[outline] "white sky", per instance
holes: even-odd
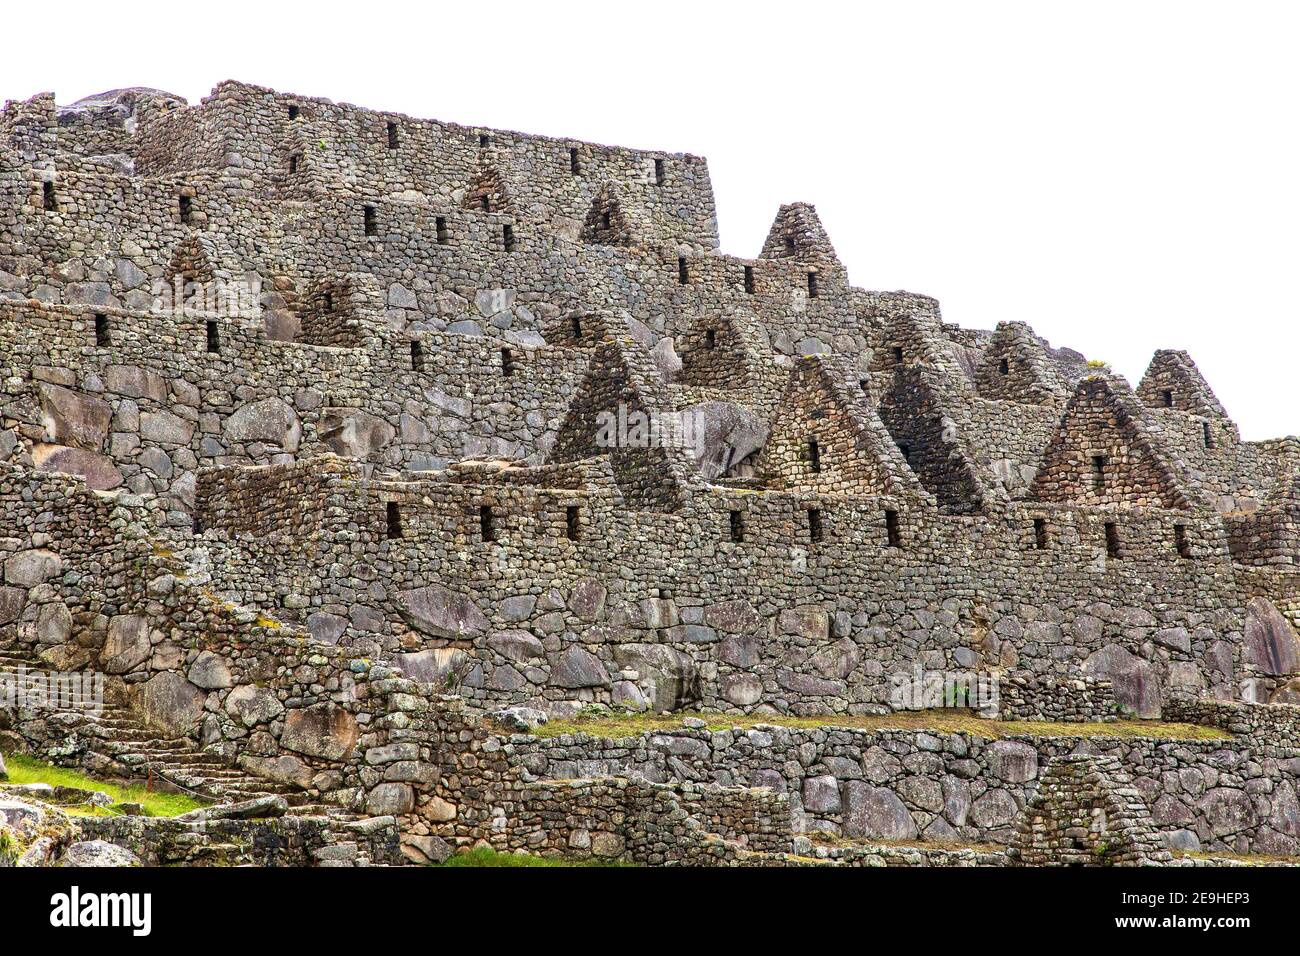
[[[671,0],[590,3],[320,4],[311,7],[223,1],[215,4],[10,5],[0,66],[0,100],[53,90],[61,103],[112,88],[153,85],[196,101],[226,78],[423,117],[705,155],[710,161],[725,252],[755,256],[780,202],[813,201],[856,285],[934,294],[949,322],[988,329],[1001,320],[1023,319],[1051,341],[1108,361],[1136,385],[1155,348],[1187,348],[1251,440],[1300,432],[1296,395],[1300,138],[1297,129],[1300,6],[1259,2],[1061,2],[681,3]]]

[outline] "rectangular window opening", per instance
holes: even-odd
[[[102,313],[94,315],[94,323],[96,342],[97,347],[107,347],[112,345],[108,316]]]
[[[612,225],[612,219],[610,211],[604,211],[601,215],[602,228],[606,229],[610,229]]]
[[[566,534],[568,539],[575,542],[581,538],[581,515],[579,506],[566,506]]]
[[[367,236],[376,236],[378,231],[377,218],[377,211],[375,206],[367,204],[364,208],[364,234]]]
[[[580,317],[575,316],[570,319],[571,334],[574,342],[580,342],[582,337],[582,323]]]
[[[513,252],[515,248],[515,237],[512,225],[507,224],[503,226],[502,239],[505,252]]]
[[[487,134],[479,134],[479,144],[480,148],[487,148],[491,143],[491,137]]]
[[[1174,396],[1172,390],[1164,390],[1162,393],[1162,399],[1164,407],[1169,408],[1174,407]]]
[[[436,234],[437,243],[445,245],[449,243],[450,234],[448,229],[447,218],[440,216],[435,218]]]
[[[814,543],[823,541],[823,531],[821,510],[817,508],[809,508],[807,513],[809,540]]]
[[[221,344],[218,323],[214,320],[208,320],[206,323],[206,348],[208,353],[219,353]]]
[[[188,196],[182,195],[178,197],[179,203],[179,211],[180,219],[183,224],[191,224],[193,213],[192,199]]]
[[[386,507],[386,536],[390,539],[397,539],[403,537],[403,530],[399,503],[390,501]]]
[[[288,107],[288,117],[291,121],[296,120],[300,117],[300,107],[295,104],[290,104]]]
[[[1001,358],[999,365],[999,370],[1001,375],[1005,376],[1009,375],[1009,360],[1006,358]]]
[[[1048,531],[1046,519],[1042,518],[1034,518],[1035,547],[1039,550],[1047,550],[1049,546]]]
[[[894,346],[892,352],[894,364],[901,366],[904,362],[904,350],[902,346]]]
[[[821,463],[819,443],[815,437],[810,437],[807,444],[808,458],[811,471],[818,474],[821,470]]]
[[[410,349],[411,367],[413,371],[419,372],[423,372],[425,367],[423,346],[420,341],[412,340],[410,343]]]
[[[729,513],[730,538],[733,543],[739,543],[743,542],[745,537],[744,516],[743,512],[738,510],[734,510]]]
[[[661,186],[665,185],[666,179],[666,165],[664,159],[657,159],[654,161],[655,181],[656,186]]]
[[[43,207],[45,211],[57,211],[57,198],[55,190],[55,184],[51,181],[46,181],[42,183],[42,193]]]
[[[885,520],[888,546],[892,548],[897,548],[901,547],[901,530],[898,512],[894,510],[885,510]]]
[[[399,149],[399,137],[397,124],[391,121],[387,123],[387,144],[389,149],[394,150]]]
[[[711,349],[715,349],[717,345],[717,332],[713,329],[708,329],[706,332],[706,348]]]
[[[1094,489],[1099,491],[1105,489],[1107,459],[1105,455],[1094,455],[1092,458],[1092,480]]]
[[[909,444],[905,443],[900,443],[898,446],[900,453],[909,466],[911,465],[911,449]]]
[[[1176,551],[1180,558],[1185,559],[1189,559],[1192,557],[1191,548],[1186,526],[1182,524],[1176,524],[1174,527],[1174,534]]]
[[[487,505],[480,506],[480,523],[481,539],[485,542],[492,542],[497,540],[496,535],[495,519],[492,506]]]
[[[754,271],[753,266],[744,266],[744,289],[747,294],[753,294],[755,290]]]
[[[1121,544],[1117,523],[1108,521],[1105,525],[1105,535],[1106,541],[1107,557],[1117,559],[1121,557]]]
[[[289,174],[294,176],[298,172],[300,156],[296,153],[289,156]]]
[[[819,296],[818,281],[816,272],[809,272],[807,275],[807,290],[809,298],[815,298]]]
[[[689,283],[689,275],[686,257],[678,256],[678,283],[684,285]]]
[[[1213,449],[1215,446],[1211,423],[1207,421],[1202,423],[1203,440],[1205,449]]]
[[[502,370],[504,377],[511,377],[514,373],[515,369],[512,350],[509,348],[502,348],[500,353]]]
[[[576,176],[581,174],[581,169],[579,152],[576,147],[571,147],[569,151],[570,169],[572,174]]]

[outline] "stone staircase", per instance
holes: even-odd
[[[291,812],[322,811],[326,808],[304,807],[305,796],[296,789],[249,774],[217,756],[199,751],[191,740],[183,738],[169,738],[149,727],[125,705],[106,699],[99,714],[75,712],[79,720],[75,728],[102,771],[129,778],[133,781],[155,782],[164,790],[172,789],[215,802],[237,802],[269,795],[280,795],[294,808]],[[17,672],[20,667],[30,672],[53,670],[42,662],[20,655],[13,650],[0,649],[0,674]]]

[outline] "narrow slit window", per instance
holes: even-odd
[[[1121,542],[1118,527],[1115,522],[1107,522],[1105,525],[1105,535],[1106,541],[1107,557],[1117,559],[1121,557]]]
[[[46,211],[57,211],[57,198],[55,188],[55,184],[51,181],[46,181],[42,183],[42,197],[43,209]]]
[[[399,148],[399,136],[397,123],[389,121],[386,126],[387,132],[387,145],[390,150],[395,150]]]
[[[705,339],[706,348],[711,350],[717,348],[717,332],[713,329],[708,329],[706,332],[706,341]]]
[[[377,210],[375,206],[367,204],[364,208],[364,234],[367,236],[376,236],[378,232]]]
[[[193,205],[191,197],[183,195],[178,197],[179,203],[179,211],[180,219],[183,224],[191,224],[193,215]]]
[[[577,147],[570,147],[569,152],[570,170],[572,174],[576,176],[581,174],[581,167],[579,153]]]
[[[810,298],[817,298],[819,294],[817,274],[814,272],[807,273],[807,293]]]
[[[514,373],[515,369],[513,353],[510,348],[502,348],[500,354],[502,371],[504,377],[511,377]]]
[[[512,225],[507,224],[503,226],[502,238],[505,252],[513,252],[515,248],[515,237]]]
[[[219,353],[221,349],[220,334],[218,324],[215,320],[208,320],[206,323],[206,348],[208,353]]]
[[[678,256],[678,278],[679,284],[685,285],[689,283],[689,275],[686,257]]]
[[[890,548],[900,548],[902,543],[900,522],[898,512],[894,510],[885,510],[885,519],[887,543]]]
[[[1213,449],[1215,446],[1211,423],[1207,421],[1202,423],[1203,440],[1205,449]]]
[[[999,370],[1001,375],[1005,376],[1009,375],[1009,360],[1006,358],[1001,358],[999,365]]]
[[[1164,390],[1162,393],[1162,399],[1164,407],[1169,408],[1174,407],[1174,396],[1172,390]]]
[[[582,337],[582,323],[580,318],[576,316],[571,318],[571,333],[572,337],[575,342],[580,342]]]
[[[729,514],[730,540],[734,543],[740,543],[744,541],[745,533],[744,515],[742,511],[736,510],[732,510]]]
[[[480,198],[480,209],[485,212],[492,212],[490,194],[484,193]]]
[[[410,343],[410,349],[411,367],[413,371],[419,372],[423,372],[425,367],[423,346],[420,341],[412,340]]]
[[[810,542],[816,543],[822,541],[823,537],[822,515],[820,509],[816,508],[807,509],[808,530]]]
[[[786,251],[790,253],[794,253],[796,249],[795,237],[791,235],[786,235],[784,238],[784,243]]]
[[[815,437],[809,437],[807,444],[807,450],[809,465],[812,472],[817,473],[821,472],[821,452],[819,444]]]
[[[898,444],[898,447],[903,459],[911,466],[911,448],[909,444],[905,443]]]
[[[1107,457],[1103,455],[1094,455],[1092,458],[1092,480],[1094,489],[1099,491],[1105,489]]]
[[[579,507],[571,505],[566,507],[566,535],[569,540],[576,541],[580,539],[581,535],[581,516]]]
[[[487,148],[491,143],[491,137],[487,134],[479,134],[479,148]]]
[[[386,507],[386,536],[390,539],[397,539],[403,537],[403,530],[399,503],[390,501]]]
[[[288,117],[291,121],[296,120],[300,117],[300,107],[295,104],[290,104],[288,107]]]
[[[1180,558],[1189,560],[1192,556],[1190,544],[1186,526],[1182,524],[1176,524],[1174,527],[1174,535],[1176,551]]]
[[[298,171],[300,158],[298,154],[290,154],[289,159],[289,171],[290,175],[296,175]]]
[[[108,317],[106,314],[98,313],[94,315],[94,324],[96,343],[97,347],[110,347],[112,343]]]
[[[755,290],[754,271],[753,266],[744,266],[744,289],[747,294],[753,294]]]
[[[662,159],[656,159],[654,162],[655,182],[656,186],[663,186],[666,182],[666,162]]]
[[[894,346],[892,350],[894,364],[901,366],[904,362],[904,350],[902,346]]]
[[[1047,550],[1049,546],[1048,530],[1046,519],[1040,517],[1034,519],[1034,523],[1035,546],[1038,550]]]
[[[603,229],[610,229],[612,224],[612,217],[610,212],[607,210],[602,212],[601,219]]]
[[[326,313],[332,313],[334,309],[333,293],[327,290],[322,295],[322,310]]]
[[[438,216],[435,220],[437,244],[449,244],[450,236],[446,217]]]
[[[479,512],[481,539],[485,542],[492,542],[496,540],[496,534],[495,519],[493,508],[489,505],[482,505]]]

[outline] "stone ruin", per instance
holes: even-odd
[[[562,718],[596,705],[631,711],[822,716],[880,714],[896,708],[900,674],[955,673],[997,677],[1002,716],[1074,722],[1260,706],[1268,728],[1299,694],[1300,439],[1245,442],[1187,352],[1158,351],[1138,386],[1011,321],[987,332],[944,323],[934,298],[854,287],[812,205],[782,205],[756,259],[722,254],[705,159],[436,122],[224,81],[198,105],[154,89],[117,90],[61,107],[50,93],[4,105],[0,127],[0,670],[105,673],[109,703],[101,715],[10,712],[0,743],[120,776],[148,773],[220,799],[284,798],[398,820],[413,859],[514,830],[503,803],[468,806],[455,758],[468,715],[521,707]],[[774,777],[826,828],[1004,837],[1033,780],[994,779],[966,802],[1000,793],[979,822],[887,774],[873,782],[832,761],[811,785],[766,767],[712,773],[742,787]],[[1299,837],[1293,781],[1280,775],[1262,805],[1239,779],[1191,786],[1154,814],[1169,841],[1290,853]],[[521,786],[543,786],[532,769],[502,767]],[[1177,758],[1199,774],[1203,753]]]
[[[1171,856],[1152,823],[1148,807],[1117,759],[1109,756],[1075,755],[1058,759],[1048,767],[1020,819],[1007,856],[1021,865],[1096,866],[1135,866],[1170,862]]]

